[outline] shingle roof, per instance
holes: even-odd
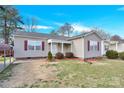
[[[75,36],[74,36],[68,39],[70,40],[78,38],[84,37],[92,33],[96,33],[101,39],[104,39],[100,34],[93,30],[88,32],[83,32],[82,34]]]
[[[64,40],[68,40],[69,38],[70,37],[56,35],[52,35],[43,33],[32,32],[28,32],[18,31],[20,32],[15,32],[14,35],[16,36],[17,35],[22,36],[26,36],[37,37],[41,37],[49,39],[53,39]]]
[[[19,31],[20,32],[15,32],[14,35],[17,36],[15,35],[23,36],[27,36],[36,37],[40,37],[48,39],[52,39],[65,40],[70,40],[78,38],[84,37],[92,33],[96,33],[102,40],[103,38],[100,34],[95,31],[85,32],[79,35],[71,37],[62,36],[58,35],[54,35],[42,33],[33,32],[29,32]]]
[[[118,42],[120,43],[124,43],[124,39],[123,39]]]
[[[118,44],[124,43],[124,39],[116,41],[114,40],[112,40],[110,41],[115,43],[116,42],[120,43]]]

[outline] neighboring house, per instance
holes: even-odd
[[[37,57],[46,57],[49,51],[51,51],[54,56],[57,52],[60,52],[64,54],[67,52],[73,52],[75,57],[78,57],[83,59],[88,58],[97,57],[101,57],[102,55],[102,40],[103,40],[101,36],[97,33],[94,31],[90,31],[92,32],[87,32],[77,36],[71,37],[59,36],[47,34],[32,32],[18,32],[14,33],[14,57],[17,58]]]
[[[102,55],[104,56],[109,49],[110,41],[111,40],[102,40],[101,46],[102,48],[101,47],[102,51]]]
[[[118,41],[110,41],[109,50],[114,50],[120,52],[124,52],[124,41],[122,40]]]

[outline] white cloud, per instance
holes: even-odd
[[[124,11],[124,6],[117,9],[119,11]]]
[[[34,27],[34,28],[39,29],[52,29],[52,27],[50,26],[45,26],[41,25],[37,25],[35,26]]]
[[[91,31],[91,28],[83,25],[79,23],[76,23],[72,24],[72,25],[74,29],[74,31],[81,32],[86,32]]]
[[[65,25],[62,23],[58,22],[54,22],[55,25],[60,26]]]
[[[39,25],[35,25],[31,28],[36,29],[44,29],[44,30],[48,29],[52,29],[54,27],[49,26]],[[30,30],[31,26],[24,25],[23,28],[29,28]]]

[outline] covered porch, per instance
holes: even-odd
[[[57,52],[60,52],[64,54],[64,56],[66,52],[72,52],[72,42],[71,41],[57,40],[53,39],[49,39],[48,41],[49,47],[49,49],[54,56]]]

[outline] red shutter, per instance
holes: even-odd
[[[99,52],[99,42],[97,42],[97,48]]]
[[[88,41],[88,51],[90,51],[90,41]]]
[[[24,42],[24,50],[27,51],[28,41],[26,39]]]
[[[45,47],[45,42],[43,40],[42,45],[42,51],[44,51]]]

